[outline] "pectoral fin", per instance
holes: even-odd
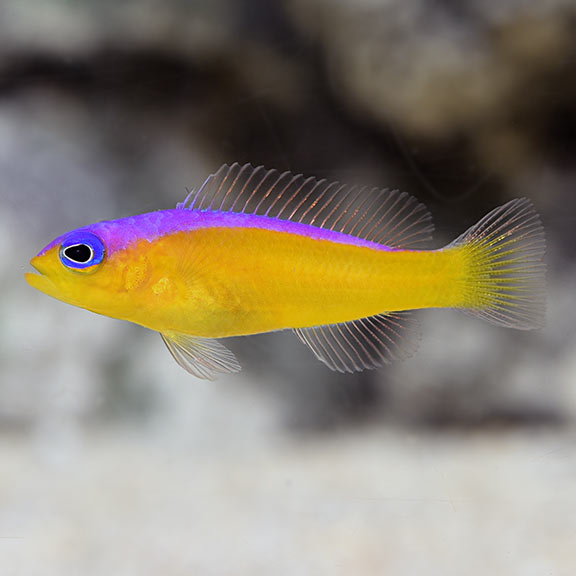
[[[202,338],[175,332],[160,333],[166,346],[177,363],[189,373],[199,378],[211,380],[215,380],[219,374],[233,373],[241,371],[241,367],[233,353],[217,341],[212,339]]]

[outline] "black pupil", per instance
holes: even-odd
[[[65,249],[64,253],[67,258],[75,262],[80,263],[86,263],[91,259],[92,255],[92,250],[88,245],[84,244],[79,244],[77,245],[71,246]]]

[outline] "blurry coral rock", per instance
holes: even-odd
[[[573,105],[576,88],[576,65],[570,57],[576,46],[573,21],[576,14],[576,3],[570,0],[539,2],[532,0],[503,0],[444,2],[433,0],[290,0],[291,13],[302,30],[319,45],[337,95],[358,113],[384,126],[391,126],[410,136],[428,139],[448,139],[465,135],[489,168],[506,173],[533,160],[533,150],[545,147],[542,125],[548,126],[557,109]]]

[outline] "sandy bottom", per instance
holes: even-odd
[[[322,438],[294,440],[271,439],[253,448],[245,445],[236,450],[231,436],[228,448],[199,452],[193,447],[132,433],[94,434],[59,452],[44,449],[41,443],[17,436],[0,439],[0,575],[5,576],[97,576],[220,575],[241,576],[372,575],[570,576],[576,573],[576,435],[515,433],[433,437],[379,429]]]

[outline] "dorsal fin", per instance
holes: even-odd
[[[230,166],[224,165],[214,174],[208,177],[198,191],[192,191],[183,203],[178,204],[177,208],[184,209],[252,214],[307,224],[340,232],[396,248],[406,248],[419,247],[421,243],[430,240],[433,229],[431,217],[426,207],[408,194],[396,190],[359,188],[321,179],[272,170],[235,163]]]

